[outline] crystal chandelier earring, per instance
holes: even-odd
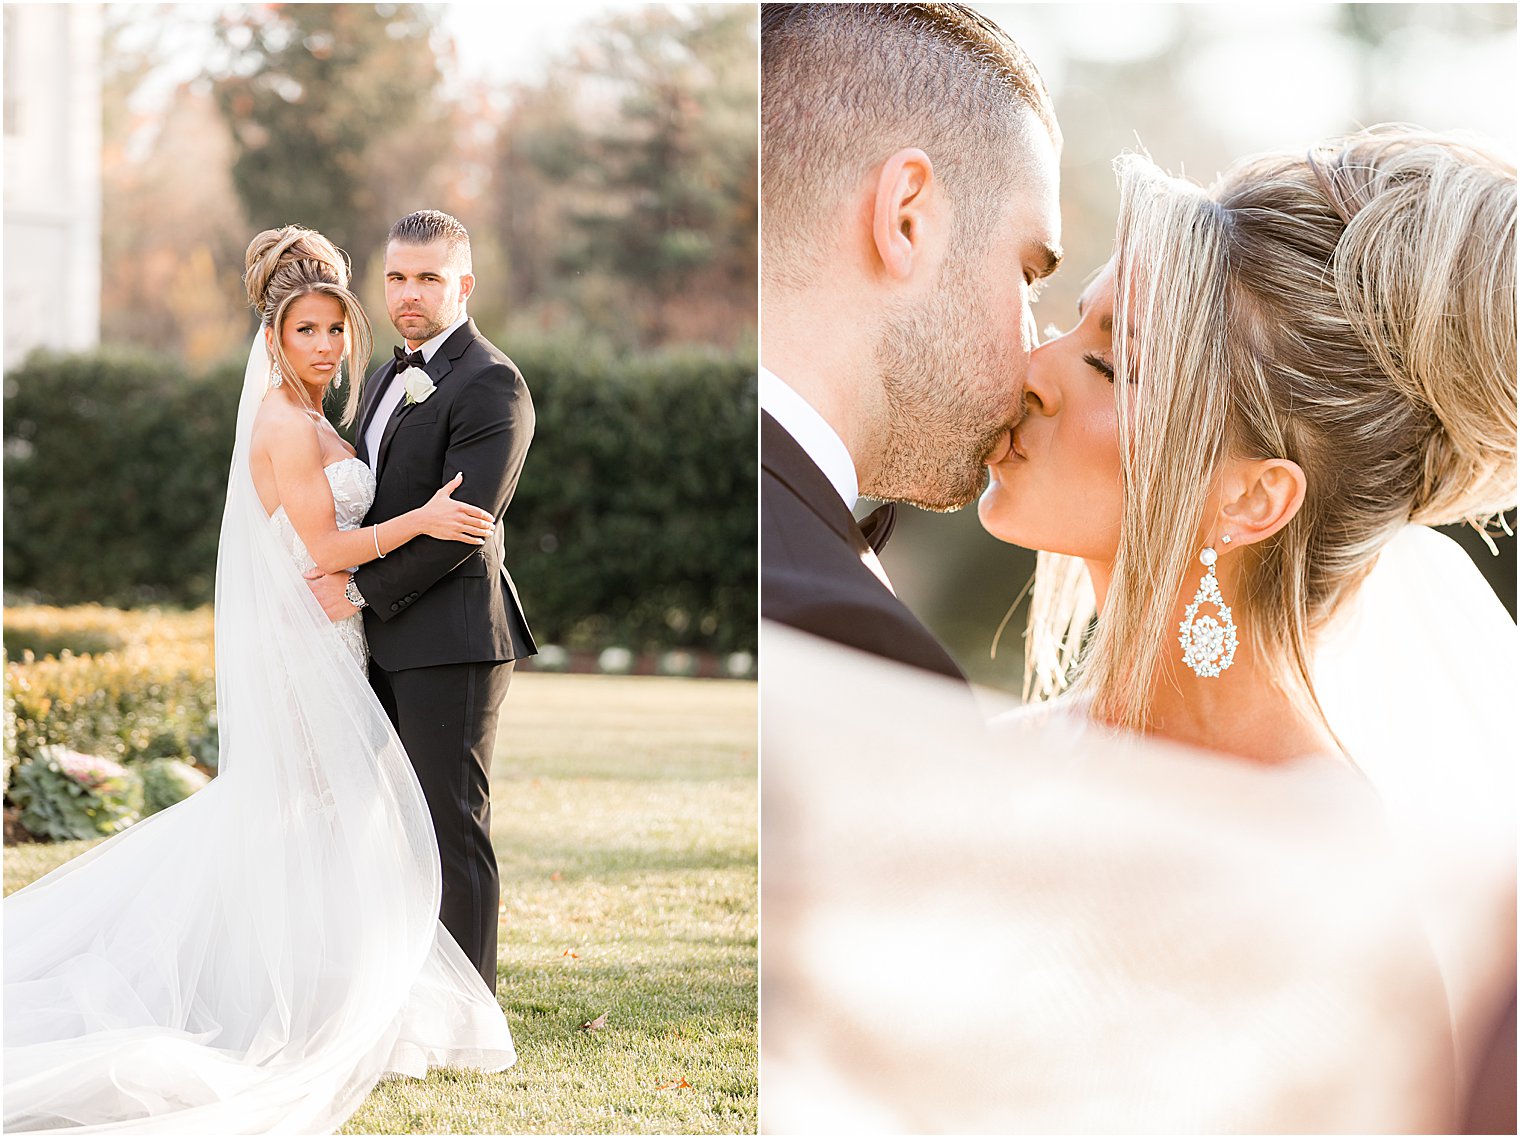
[[[271,362],[271,370],[270,387],[279,387],[283,380],[283,375],[281,369],[277,360]]]
[[[1237,631],[1229,607],[1224,602],[1214,568],[1218,555],[1212,546],[1205,546],[1198,559],[1205,567],[1205,573],[1180,625],[1179,639],[1183,652],[1183,662],[1201,677],[1217,677],[1232,664],[1237,646]],[[1213,605],[1218,615],[1198,614],[1203,605]],[[1221,544],[1228,544],[1232,537],[1224,534]]]

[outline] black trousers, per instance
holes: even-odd
[[[496,984],[499,873],[490,835],[491,812],[489,778],[500,709],[514,672],[513,662],[470,663],[388,671],[370,661],[369,680],[409,756],[429,806],[442,864],[441,920],[494,993]]]

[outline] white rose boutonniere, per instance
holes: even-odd
[[[434,392],[435,386],[430,377],[421,368],[413,366],[405,370],[401,375],[405,396],[404,406],[409,406],[422,403]]]

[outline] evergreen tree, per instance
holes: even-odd
[[[231,178],[254,230],[297,222],[319,229],[352,256],[356,280],[363,280],[394,218],[425,203],[449,144],[442,107],[435,95],[440,77],[434,45],[436,15],[427,5],[287,4],[233,9],[221,17],[220,33],[229,47],[229,60],[213,78],[217,102],[233,133],[235,154]]]

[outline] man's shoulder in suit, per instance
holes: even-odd
[[[515,387],[521,385],[526,392],[526,384],[521,370],[509,356],[481,333],[472,320],[464,328],[470,332],[470,336],[458,358],[457,365],[473,372],[486,372],[489,378],[497,379]]]
[[[792,455],[773,445],[764,453],[761,486],[761,616],[822,637],[920,668],[961,679],[963,674],[943,646],[862,561],[859,549],[844,527],[855,525],[847,509],[815,466],[816,480]]]

